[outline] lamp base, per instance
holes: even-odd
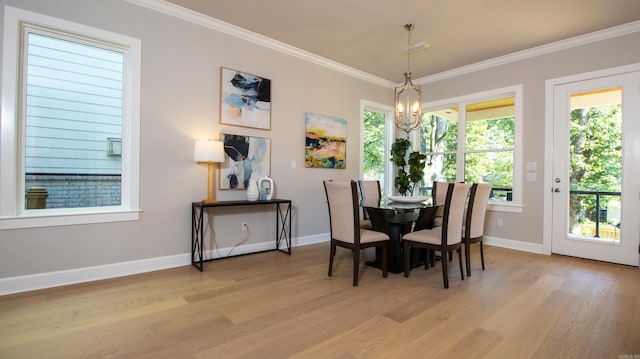
[[[219,202],[215,199],[204,199],[200,202],[207,204],[211,204]]]

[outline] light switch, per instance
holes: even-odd
[[[297,164],[295,160],[292,160],[291,163],[291,168],[294,169],[296,168]]]
[[[536,181],[537,179],[536,173],[527,173],[527,181]]]
[[[526,166],[528,171],[535,171],[537,166],[537,163],[535,162],[527,162],[527,164]]]

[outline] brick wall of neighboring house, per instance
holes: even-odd
[[[46,201],[46,208],[68,208],[87,207],[110,206],[116,206],[121,204],[121,176],[117,175],[27,175],[25,179],[26,181],[26,190],[33,187],[43,187],[47,190],[48,194]]]

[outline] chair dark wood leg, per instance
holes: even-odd
[[[470,256],[471,256],[470,249],[470,244],[469,242],[465,242],[465,258],[467,275],[468,277],[471,276]]]
[[[330,251],[330,258],[328,272],[328,276],[332,276],[333,263],[336,250],[336,246],[334,242],[332,241],[331,240]]]
[[[430,252],[432,252],[428,249],[424,249],[424,264],[425,270],[429,270],[428,269],[430,265]]]
[[[354,287],[358,285],[359,265],[360,250],[358,249],[354,249],[353,252],[353,260],[354,264],[353,273],[353,285]]]
[[[383,272],[383,276],[385,279],[388,275],[388,267],[389,251],[390,245],[388,242],[382,249],[382,258]]]
[[[453,258],[453,253],[450,251],[448,254],[449,261],[451,262]],[[443,257],[444,259],[444,256]]]
[[[403,241],[403,258],[404,276],[408,278],[409,277],[410,267],[410,263],[409,246],[407,241]]]
[[[479,242],[480,246],[480,251],[481,257],[482,269],[485,270],[484,256],[483,251],[483,241],[481,241]]]
[[[461,280],[464,280],[463,262],[462,259],[461,249],[460,247],[457,251],[458,255],[459,267],[461,276]]]
[[[446,259],[445,260],[447,252],[445,251],[441,251],[442,259],[441,258],[442,266],[442,274],[443,278],[444,286],[445,289],[449,288],[448,277],[448,263]]]

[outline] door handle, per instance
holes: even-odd
[[[553,191],[553,192],[557,193],[561,192],[559,188],[555,188]]]

